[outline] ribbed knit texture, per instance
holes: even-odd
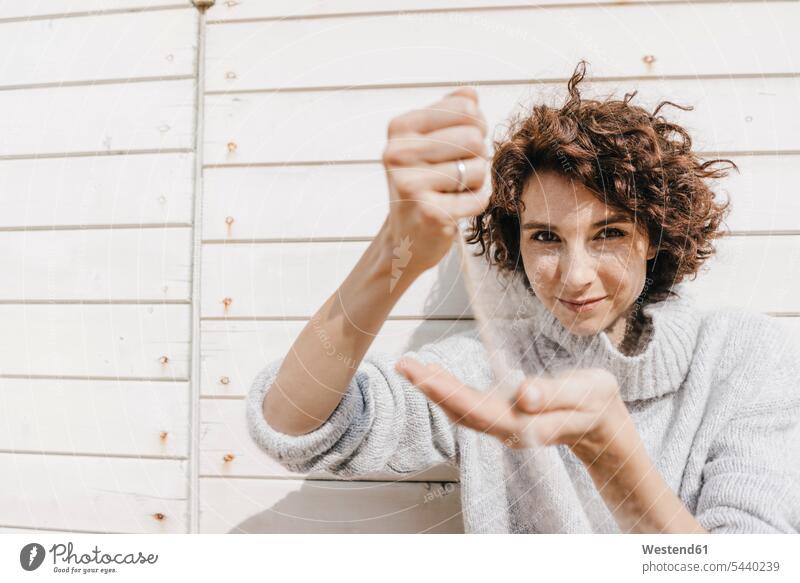
[[[584,338],[570,333],[537,299],[532,302],[535,311],[514,334],[526,334],[531,340],[522,371],[553,371],[565,367],[603,366],[617,375],[621,393],[650,456],[661,475],[703,527],[712,532],[731,533],[800,532],[800,351],[776,319],[759,313],[735,309],[699,311],[690,299],[679,297],[642,306],[645,328],[639,347],[629,356],[618,351],[605,332]],[[451,463],[459,468],[465,533],[524,533],[614,533],[620,530],[580,461],[563,445],[545,448],[539,454],[508,448],[495,438],[452,423],[443,412],[393,368],[398,357],[371,351],[363,360],[337,409],[319,429],[298,437],[277,432],[263,420],[262,405],[282,360],[271,361],[255,378],[247,398],[247,422],[252,440],[292,472],[328,471],[349,479],[379,471],[407,476],[439,463]],[[487,353],[473,329],[405,353],[423,362],[436,362],[473,387],[485,388],[493,382]]]

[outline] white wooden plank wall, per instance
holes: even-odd
[[[697,151],[733,157],[743,171],[719,186],[735,202],[728,226],[733,235],[724,241],[709,273],[698,279],[695,292],[703,306],[740,305],[781,316],[800,315],[800,204],[797,195],[800,154],[800,119],[796,116],[798,40],[794,31],[800,19],[797,3],[588,2],[540,1],[535,4],[481,0],[438,0],[370,3],[362,0],[330,1],[219,2],[208,13],[205,108],[202,282],[202,345],[201,530],[205,532],[349,531],[373,531],[376,525],[362,518],[384,511],[384,530],[460,530],[458,520],[447,520],[414,485],[375,481],[339,482],[334,489],[324,474],[301,481],[264,456],[250,441],[241,424],[242,398],[263,363],[283,355],[308,318],[342,280],[379,227],[388,208],[385,178],[379,162],[388,120],[399,112],[433,102],[459,82],[478,83],[483,109],[495,131],[517,106],[560,97],[567,77],[581,56],[590,60],[595,94],[639,89],[642,103],[652,106],[661,98],[695,105],[695,112],[666,111],[693,131]],[[420,280],[397,306],[374,347],[396,353],[469,324],[469,311],[452,259]],[[457,488],[438,485],[438,502],[457,513]],[[415,479],[457,479],[446,468]],[[394,520],[392,511],[410,496],[413,508]],[[783,319],[793,335],[800,335],[799,318]],[[411,332],[427,317],[427,331],[412,337]],[[373,492],[383,490],[382,504],[373,508]]]
[[[6,482],[0,492],[0,526],[5,532],[54,531],[180,533],[189,531],[189,499],[192,218],[198,13],[188,2],[144,0],[80,1],[55,0],[22,2],[0,1],[0,111],[0,266],[4,274],[0,290],[0,467]]]
[[[285,471],[251,443],[244,421],[244,396],[264,363],[284,355],[302,326],[358,259],[387,213],[386,181],[379,161],[390,117],[431,102],[462,82],[478,84],[483,108],[497,134],[510,113],[534,100],[559,101],[567,77],[581,56],[591,63],[591,94],[639,90],[640,102],[650,106],[663,98],[696,106],[695,112],[665,111],[692,130],[698,152],[734,158],[743,171],[718,187],[734,201],[729,237],[719,243],[719,255],[692,287],[701,305],[741,305],[780,317],[791,337],[800,338],[800,120],[797,115],[800,6],[793,2],[602,2],[467,0],[217,1],[199,30],[200,16],[187,0],[0,0],[0,190],[0,268],[6,276],[0,286],[0,409],[0,464],[11,479],[0,495],[0,531],[183,532],[460,532],[458,476],[451,468],[436,467],[398,483],[383,474],[346,482],[324,473],[306,476]],[[398,305],[373,348],[398,354],[473,325],[453,256],[421,279]],[[202,182],[195,185],[198,42],[205,42],[203,105]],[[199,378],[192,379],[192,343],[200,347]],[[193,297],[193,269],[200,265],[199,297]],[[201,204],[202,223],[195,225],[196,204]]]

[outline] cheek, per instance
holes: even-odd
[[[602,280],[607,290],[616,290],[620,299],[636,298],[645,279],[646,267],[646,258],[629,245],[624,245],[610,253],[605,253],[602,258],[598,267],[598,275]]]
[[[559,261],[557,254],[545,252],[532,252],[529,250],[522,253],[522,259],[524,268],[529,281],[534,290],[549,286],[555,280]]]

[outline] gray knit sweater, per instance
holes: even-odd
[[[572,334],[536,299],[534,313],[525,319],[530,345],[524,371],[546,371],[565,366],[604,366],[618,377],[621,393],[650,456],[663,478],[705,529],[720,533],[800,532],[800,352],[774,317],[738,309],[699,311],[689,299],[673,298],[642,307],[646,328],[637,351],[623,355],[604,332],[584,338]],[[459,467],[464,526],[467,533],[612,533],[620,531],[582,464],[565,445],[547,447],[532,458],[529,451],[508,448],[495,438],[455,424],[393,368],[397,357],[371,351],[363,360],[339,406],[319,429],[299,437],[274,431],[263,419],[262,403],[282,361],[272,361],[255,378],[247,399],[247,421],[251,437],[264,451],[292,471],[306,472],[324,470],[349,478],[383,470],[402,477],[442,462]],[[485,388],[493,381],[487,353],[473,329],[405,353],[423,362],[437,362],[472,387]]]

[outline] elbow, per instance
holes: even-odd
[[[322,424],[316,419],[306,414],[294,403],[285,397],[278,384],[274,382],[267,390],[262,403],[261,413],[265,423],[278,432],[294,437],[307,434],[319,428]]]

